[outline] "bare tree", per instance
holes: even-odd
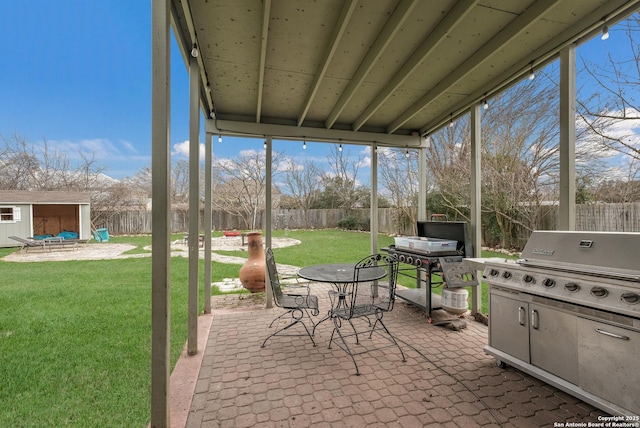
[[[355,159],[351,158],[349,150],[337,145],[333,145],[328,155],[328,162],[331,170],[325,174],[322,180],[324,186],[323,199],[321,206],[325,208],[344,208],[349,209],[359,207],[368,206],[368,198],[364,197],[369,194],[357,181],[357,175],[360,167],[364,160],[361,156]]]
[[[620,35],[617,31],[615,36],[618,40],[608,40],[607,43],[627,43],[628,49],[618,49],[608,55],[606,63],[600,63],[584,60],[582,70],[586,83],[578,98],[579,116],[583,123],[589,130],[587,137],[591,142],[600,145],[601,150],[616,152],[640,160],[640,139],[633,131],[640,120],[640,99],[638,99],[638,88],[640,84],[640,48],[638,44],[640,32],[640,14],[636,13],[615,27],[623,29],[625,39],[620,42]],[[593,91],[593,84],[599,89]]]
[[[640,100],[637,95],[640,84],[640,49],[639,45],[640,25],[640,14],[636,13],[615,26],[616,30],[610,39],[602,43],[616,43],[616,49],[610,49],[606,63],[582,60],[581,75],[584,85],[579,92],[577,102],[580,128],[582,132],[579,145],[599,156],[595,169],[591,164],[592,172],[582,174],[589,176],[590,189],[594,199],[602,201],[622,201],[627,202],[640,200],[640,196],[636,191],[640,177],[640,172],[637,166],[640,159],[640,137],[636,131],[640,124]]]
[[[150,165],[137,171],[134,176],[127,180],[133,188],[139,189],[141,193],[145,195],[146,198],[151,198],[152,192],[152,171]]]
[[[266,176],[266,160],[264,151],[247,150],[241,152],[237,158],[231,159],[219,159],[215,161],[214,168],[220,170],[220,181],[213,190],[213,204],[227,212],[242,217],[247,228],[255,229],[261,226],[256,223],[259,210],[265,208]],[[275,152],[272,157],[273,171],[277,173],[282,156]]]
[[[179,159],[173,164],[171,170],[171,200],[173,204],[184,204],[188,203],[189,195],[189,162],[183,159]]]
[[[133,208],[137,209],[144,208],[150,182],[150,170],[140,172],[138,179],[115,180],[103,174],[104,169],[95,158],[95,153],[78,152],[73,159],[66,150],[60,150],[50,144],[45,140],[39,144],[28,143],[23,137],[16,135],[12,138],[0,137],[0,188],[11,190],[70,191],[91,192],[92,220],[93,224],[103,224],[108,218],[120,210]],[[148,183],[142,184],[141,177],[148,177]]]
[[[517,226],[526,230],[535,229],[542,211],[540,209],[545,197],[555,196],[558,174],[558,138],[557,91],[555,82],[540,76],[533,81],[523,81],[490,100],[489,108],[482,111],[482,206],[486,240],[508,247],[515,245]],[[433,177],[432,200],[428,202],[433,211],[438,209],[453,217],[468,219],[471,146],[470,142],[469,117],[465,116],[432,136],[427,160],[429,174]]]
[[[416,151],[382,148],[378,148],[380,183],[387,191],[391,200],[392,205],[395,210],[395,216],[394,221],[396,228],[396,233],[402,233],[408,228],[412,228],[412,233],[416,234],[418,187],[419,180],[418,173],[418,157]]]
[[[292,158],[288,158],[284,166],[284,190],[295,204],[295,207],[303,210],[305,217],[305,227],[310,228],[309,217],[309,211],[317,202],[321,185],[322,170],[315,162],[307,160],[299,164],[295,162]]]
[[[4,189],[21,190],[59,190],[90,191],[105,185],[106,177],[102,174],[105,168],[99,165],[93,153],[78,152],[76,160],[72,161],[68,152],[59,150],[52,146],[45,140],[39,144],[28,143],[22,136],[16,135],[11,138],[6,138],[0,134],[0,184]]]

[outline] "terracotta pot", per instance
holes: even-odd
[[[249,256],[247,261],[240,269],[239,274],[239,278],[244,288],[253,293],[264,292],[265,288],[265,275],[266,263],[262,240],[260,231],[256,232],[248,232],[247,235]]]

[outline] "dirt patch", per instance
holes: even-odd
[[[151,257],[151,247],[145,247],[150,252],[139,254],[122,254],[128,251],[134,249],[135,245],[127,244],[101,243],[79,245],[74,248],[64,247],[43,250],[39,249],[20,250],[1,259],[8,262],[32,262],[55,261],[86,260],[96,260]],[[213,251],[220,250],[230,251],[235,250],[247,250],[246,243],[242,246],[240,237],[224,237],[222,238],[212,238],[212,260],[227,263],[234,263],[241,264],[245,262],[246,258],[219,255]],[[180,239],[171,244],[172,256],[188,257],[188,245]],[[277,248],[300,244],[300,241],[289,238],[272,238],[272,248]],[[204,249],[200,248],[199,254],[200,258],[204,258]]]
[[[74,248],[58,248],[49,250],[33,249],[26,251],[24,249],[11,254],[3,258],[4,261],[13,262],[31,262],[54,261],[83,260],[97,260],[145,256],[147,255],[135,255],[123,256],[124,252],[134,249],[135,245],[125,244],[119,244],[102,243],[98,244],[90,244],[80,245]]]

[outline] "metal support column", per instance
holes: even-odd
[[[212,250],[211,246],[212,224],[212,165],[213,135],[210,133],[205,133],[205,166],[204,205],[204,232],[205,238],[204,253],[204,281],[203,312],[207,314],[211,313],[211,285],[212,263]]]
[[[189,235],[188,246],[189,267],[188,274],[188,335],[187,352],[189,356],[198,353],[197,339],[198,327],[198,314],[199,254],[199,209],[200,203],[199,184],[199,96],[200,91],[199,84],[200,78],[199,66],[196,58],[190,56],[189,67],[190,110],[189,121],[189,222],[188,231]]]
[[[482,244],[481,225],[481,130],[481,111],[479,103],[471,108],[471,162],[470,193],[470,231],[473,248],[474,257],[481,257]],[[481,312],[482,306],[482,298],[481,287],[471,287],[471,310],[473,314]],[[481,274],[478,270],[476,277],[481,279]]]
[[[375,143],[371,145],[371,190],[370,213],[370,234],[371,254],[376,254],[378,251],[378,232],[379,228],[378,213],[378,157],[377,146]]]
[[[266,150],[265,148],[266,177],[265,208],[265,246],[270,248],[272,245],[272,177],[273,173],[272,164],[272,137],[268,135],[265,139]],[[266,301],[266,308],[273,308],[273,297],[271,287],[265,287]],[[270,284],[268,273],[265,269],[265,284]]]
[[[418,150],[418,186],[419,184],[418,193],[418,205],[417,220],[424,221],[428,220],[427,215],[427,179],[426,162],[427,150],[429,146],[429,137],[425,137],[423,142]]]
[[[576,189],[575,176],[575,130],[576,96],[576,46],[573,44],[560,51],[560,141],[559,145],[560,159],[560,174],[559,207],[558,230],[575,230],[575,193]]]
[[[170,424],[169,398],[170,394],[170,217],[170,134],[169,130],[170,120],[170,0],[157,0],[152,3],[152,198],[152,223],[153,233],[152,237],[151,332],[151,391],[150,428],[168,428]]]

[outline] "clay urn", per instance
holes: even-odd
[[[265,288],[265,273],[266,263],[262,240],[262,233],[259,231],[247,232],[248,250],[248,259],[240,269],[239,274],[239,278],[244,288],[253,293],[264,292]]]

